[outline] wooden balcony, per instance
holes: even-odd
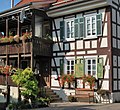
[[[28,40],[23,44],[21,40],[19,43],[14,42],[10,43],[0,43],[0,55],[4,55],[8,54],[9,55],[21,53],[19,54],[28,54],[32,52],[33,52],[34,55],[45,56],[51,56],[52,54],[52,42],[48,41],[50,40],[47,40],[43,39],[45,40],[38,38],[33,38],[35,39],[30,39]]]

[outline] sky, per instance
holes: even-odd
[[[11,8],[11,0],[0,0],[0,12],[4,11]],[[21,0],[14,0],[14,5],[20,1]]]

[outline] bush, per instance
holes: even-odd
[[[69,97],[68,95],[68,100],[71,102],[77,102],[77,99],[74,97],[70,95]]]

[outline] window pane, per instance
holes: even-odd
[[[71,62],[67,61],[67,65],[70,65],[70,63]]]
[[[91,60],[88,60],[88,64],[91,64]]]
[[[74,65],[74,61],[71,61],[71,65]]]
[[[96,65],[93,65],[92,68],[94,70],[96,70]]]
[[[70,68],[71,67],[67,66],[67,70],[70,70]]]
[[[71,66],[71,70],[74,70],[74,66]]]
[[[92,63],[95,64],[96,64],[96,60],[92,60]]]

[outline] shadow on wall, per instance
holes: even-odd
[[[61,88],[59,89],[52,89],[58,96],[59,94],[60,99],[61,97],[63,101],[68,101],[68,97],[65,93],[65,90]]]

